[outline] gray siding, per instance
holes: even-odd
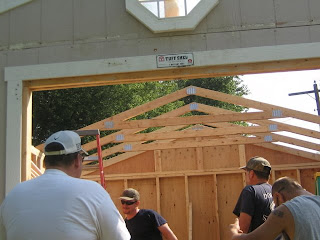
[[[272,1],[262,0],[222,0],[203,20],[194,31],[154,34],[125,10],[125,0],[35,0],[29,3],[1,14],[0,17],[0,133],[0,202],[4,196],[5,162],[6,110],[6,84],[4,80],[4,66],[15,66],[110,58],[140,56],[157,54],[241,48],[315,42],[320,42],[320,0],[276,0]]]

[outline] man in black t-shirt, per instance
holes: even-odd
[[[132,188],[129,188],[124,191],[120,197],[121,200],[123,213],[126,214],[125,220],[127,228],[131,235],[131,240],[162,240],[162,235],[168,240],[177,240],[177,238],[168,225],[166,220],[159,214],[155,211],[150,209],[139,209],[140,201],[140,195],[138,191]]]
[[[245,233],[251,232],[265,222],[270,213],[274,209],[274,205],[272,195],[272,186],[268,182],[270,175],[271,170],[271,166],[269,162],[265,159],[261,157],[253,157],[248,161],[246,166],[240,168],[246,170],[246,181],[247,185],[242,191],[233,212],[239,219],[240,229]]]

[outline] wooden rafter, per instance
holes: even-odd
[[[293,126],[275,121],[273,119],[289,117],[320,124],[320,117],[313,115],[277,106],[259,102],[247,99],[197,87],[191,86],[168,95],[100,121],[83,128],[80,130],[97,129],[104,130],[119,129],[119,131],[101,138],[101,144],[104,145],[111,143],[120,143],[114,146],[103,150],[102,153],[103,157],[107,157],[117,153],[123,153],[104,161],[104,167],[120,162],[143,153],[150,150],[155,150],[192,147],[190,148],[199,148],[209,146],[217,146],[237,144],[240,145],[251,144],[304,157],[318,161],[320,160],[319,154],[311,153],[301,150],[294,150],[287,146],[279,146],[270,142],[280,142],[316,151],[320,151],[319,144],[305,140],[300,140],[292,137],[276,134],[281,131],[290,132],[314,138],[316,140],[320,138],[320,132],[300,127]],[[183,98],[190,95],[194,95],[242,106],[256,109],[261,112],[241,113],[202,104],[192,103],[156,117],[152,119],[142,120],[130,120],[132,118],[172,102]],[[83,145],[84,149],[91,150],[97,146],[94,141]],[[234,124],[235,121],[243,121],[254,124],[253,126],[243,126]],[[83,176],[91,175],[99,171],[92,169],[88,169],[83,171]],[[192,111],[197,111],[205,113],[205,115],[182,116]],[[142,131],[151,127],[163,127],[149,133],[139,133]]]

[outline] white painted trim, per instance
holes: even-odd
[[[21,181],[20,176],[21,166],[22,114],[22,82],[26,80],[48,79],[69,77],[86,76],[113,73],[119,73],[156,70],[156,55],[145,56],[121,58],[98,60],[82,61],[62,63],[43,64],[26,66],[8,67],[5,68],[5,79],[8,83],[7,88],[7,110],[6,155],[6,194],[17,184]],[[194,62],[196,67],[214,66],[230,64],[257,63],[268,61],[273,61],[312,58],[320,58],[320,42],[317,43],[271,46],[221,50],[194,52]]]
[[[159,18],[152,13],[147,9],[137,0],[126,0],[126,10],[152,31],[155,33],[178,31],[182,31],[193,30],[201,21],[219,2],[218,0],[201,0],[192,10],[187,16],[177,17],[163,18]]]
[[[5,81],[28,80],[82,76],[129,72],[157,70],[156,55],[150,55],[145,56],[129,57],[108,59],[57,63],[25,66],[9,67],[5,67]],[[272,61],[309,58],[315,58],[319,57],[320,41],[313,43],[309,43],[286,45],[268,46],[220,50],[193,52],[194,56],[194,67],[215,66],[229,64],[239,64]]]
[[[22,147],[21,143],[22,129],[22,81],[20,80],[8,82],[7,87],[7,116],[6,139],[6,170],[5,177],[6,175],[5,188],[5,194],[9,193],[15,185],[21,181],[21,151]]]
[[[33,0],[0,0],[0,14],[17,7],[32,1]]]

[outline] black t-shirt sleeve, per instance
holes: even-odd
[[[237,203],[234,209],[233,213],[237,216],[239,217],[241,212],[247,213],[248,215],[253,216],[254,214],[254,205],[255,207],[254,198],[254,191],[253,187],[249,186],[246,186],[242,191],[240,195]]]
[[[149,210],[149,216],[153,222],[156,227],[162,226],[164,224],[168,222],[160,215],[160,214],[155,211],[151,210]]]

